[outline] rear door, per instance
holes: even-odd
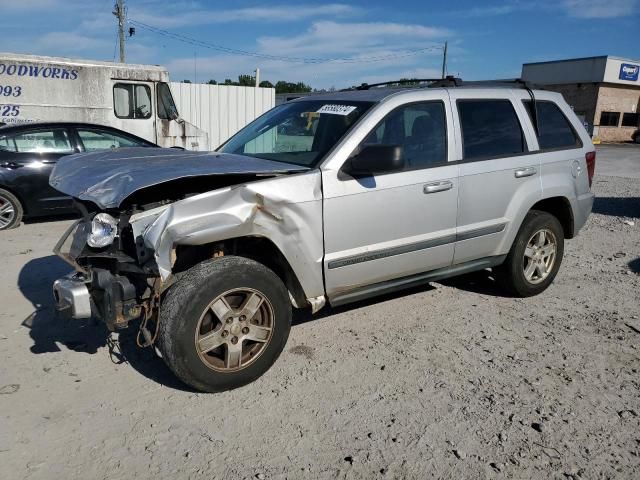
[[[376,289],[392,288],[392,283],[407,281],[414,275],[452,265],[454,249],[458,190],[457,166],[449,164],[449,150],[454,143],[447,91],[431,92],[431,100],[399,105],[390,111],[369,131],[356,150],[370,144],[401,145],[404,149],[406,164],[405,170],[361,178],[350,177],[339,170],[323,169],[325,253],[324,263],[327,294],[333,303],[354,300],[359,294],[376,293]]]
[[[450,93],[453,105],[457,113],[454,117],[461,135],[460,151],[459,196],[457,227],[457,240],[455,249],[454,264],[460,264],[478,259],[506,254],[510,247],[513,231],[519,228],[524,205],[532,205],[541,198],[540,169],[540,158],[529,145],[535,146],[535,140],[522,102],[514,96],[510,90],[502,89],[483,91],[476,89],[452,89]]]
[[[53,189],[49,184],[49,176],[59,158],[77,152],[76,147],[67,128],[37,128],[21,132],[0,137],[0,141],[3,167],[9,171],[5,181],[11,181],[9,188],[15,191],[25,204],[28,215],[40,215],[71,208],[71,198]]]

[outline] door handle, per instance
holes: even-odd
[[[520,178],[532,176],[536,174],[538,170],[534,167],[527,167],[525,168],[515,170],[514,174],[515,178]]]
[[[426,194],[435,193],[449,190],[453,188],[453,183],[450,181],[439,181],[441,182],[436,182],[425,184],[423,188],[423,193]]]

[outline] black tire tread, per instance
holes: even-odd
[[[157,345],[165,362],[177,377],[185,383],[201,391],[210,392],[217,392],[239,387],[251,382],[263,374],[275,361],[284,348],[288,337],[291,320],[291,305],[286,288],[278,276],[264,265],[248,258],[235,256],[226,256],[204,261],[183,272],[180,279],[168,289],[161,303]],[[270,342],[276,342],[276,355],[263,370],[249,374],[245,371],[241,371],[237,374],[221,374],[211,371],[211,381],[204,382],[194,374],[179,351],[177,340],[180,324],[185,322],[185,309],[200,289],[205,287],[212,277],[222,287],[223,278],[227,272],[244,272],[248,278],[246,287],[250,287],[251,277],[261,276],[272,284],[281,299],[275,299],[285,305],[283,314],[288,317],[286,331],[281,330],[279,335]],[[237,375],[241,377],[230,386],[227,376],[222,385],[216,382],[216,375]],[[260,363],[264,358],[255,360],[254,365]]]
[[[503,289],[513,296],[522,298],[536,295],[543,292],[553,282],[562,262],[564,250],[564,231],[559,219],[548,212],[536,210],[531,210],[525,217],[504,263],[494,270],[497,282]],[[521,267],[522,257],[526,243],[534,232],[534,231],[543,227],[553,230],[559,245],[556,255],[556,261],[552,271],[545,281],[537,285],[533,285],[526,281]]]

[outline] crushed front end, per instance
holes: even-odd
[[[139,237],[137,243],[130,222],[131,212],[114,213],[110,212],[90,213],[82,204],[78,205],[84,216],[67,230],[54,249],[55,253],[75,268],[74,272],[56,281],[53,287],[57,310],[65,317],[77,319],[95,317],[101,319],[111,331],[123,328],[131,321],[153,312],[159,286],[159,274],[152,255]]]

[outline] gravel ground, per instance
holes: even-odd
[[[0,277],[0,479],[92,478],[296,479],[337,478],[640,478],[640,185],[637,179],[598,176],[594,185],[598,197],[592,217],[579,236],[567,244],[563,265],[554,284],[543,295],[528,299],[505,298],[484,272],[323,313],[319,318],[299,314],[284,354],[265,376],[243,389],[216,395],[194,393],[176,381],[150,350],[136,350],[134,332],[125,331],[113,345],[101,327],[55,320],[49,285],[69,268],[49,252],[70,221],[29,224],[1,235],[0,251],[5,262]]]

